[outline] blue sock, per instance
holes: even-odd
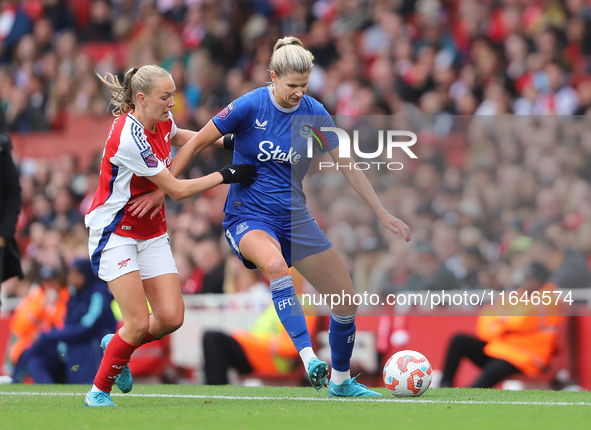
[[[336,370],[344,372],[350,370],[350,359],[352,355],[354,344],[356,327],[354,322],[355,318],[355,314],[350,316],[341,316],[331,313],[329,328],[329,343],[331,350],[332,367]]]
[[[272,296],[276,311],[284,327],[291,338],[298,352],[303,348],[312,346],[309,335],[303,310],[299,301],[296,295],[291,274],[283,277],[272,280],[270,284]]]

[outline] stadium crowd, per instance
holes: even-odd
[[[316,57],[308,91],[336,115],[393,114],[408,118],[424,117],[434,119],[430,127],[419,126],[418,160],[395,174],[368,172],[381,198],[413,231],[412,253],[398,238],[375,229],[376,221],[334,175],[310,174],[308,202],[312,213],[344,256],[358,290],[378,292],[427,289],[432,285],[449,288],[510,288],[520,283],[525,268],[536,259],[558,274],[553,280],[561,287],[588,287],[591,246],[591,136],[585,118],[567,119],[567,115],[586,114],[591,103],[590,51],[591,7],[581,0],[560,2],[513,0],[498,2],[418,0],[297,0],[170,0],[148,1],[118,0],[29,0],[1,2],[0,100],[5,128],[14,133],[62,129],[78,115],[108,115],[108,98],[94,71],[119,73],[138,64],[159,64],[171,72],[177,85],[175,120],[181,127],[198,129],[225,105],[242,94],[269,81],[267,67],[273,42],[286,33],[299,36]],[[59,267],[86,253],[87,233],[82,222],[98,180],[98,161],[82,172],[73,156],[64,153],[56,160],[20,159],[23,210],[17,227],[27,281],[5,283],[2,295],[24,297],[41,266]],[[221,186],[195,199],[167,203],[167,220],[176,262],[186,294],[233,292],[234,259],[221,238],[222,209],[227,189]],[[218,148],[205,151],[186,174],[193,176],[213,172],[231,157]],[[562,115],[537,119],[509,115]]]
[[[104,115],[109,97],[93,71],[119,73],[138,64],[159,64],[171,72],[178,87],[175,117],[179,125],[198,127],[234,98],[269,81],[268,65],[272,43],[286,33],[299,37],[317,58],[308,93],[319,99],[333,114],[361,115],[378,113],[529,114],[583,114],[591,104],[591,81],[588,76],[591,39],[591,8],[584,0],[548,1],[507,0],[499,2],[420,0],[142,0],[26,0],[1,2],[0,97],[6,121],[11,131],[57,130],[65,126],[68,116],[91,114]]]

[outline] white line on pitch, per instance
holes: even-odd
[[[407,398],[409,399],[389,398],[342,398],[320,397],[297,397],[279,396],[275,397],[255,396],[241,396],[207,395],[159,394],[126,394],[112,393],[113,396],[160,398],[212,399],[225,400],[245,400],[268,401],[297,401],[322,402],[326,401],[349,402],[369,402],[392,403],[411,403],[434,404],[488,405],[512,405],[535,406],[591,406],[591,402],[538,402],[516,401],[487,401],[465,400],[441,400],[419,399]],[[11,396],[84,396],[84,393],[59,393],[37,392],[0,392],[0,396],[4,395]]]

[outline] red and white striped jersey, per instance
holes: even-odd
[[[158,122],[156,132],[151,133],[130,113],[116,118],[110,130],[105,146],[101,163],[99,184],[89,211],[85,218],[86,227],[96,230],[104,229],[103,234],[108,232],[143,240],[160,236],[166,232],[166,225],[164,209],[153,220],[148,216],[141,218],[131,216],[128,208],[130,197],[154,191],[158,187],[145,177],[153,176],[170,167],[172,159],[170,145],[170,139],[175,136],[178,130],[171,114],[167,122]]]

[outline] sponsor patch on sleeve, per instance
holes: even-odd
[[[221,111],[218,113],[217,117],[222,120],[227,118],[230,114],[236,107],[235,103],[233,102],[231,103]]]
[[[147,149],[141,152],[141,155],[148,168],[153,168],[158,166],[158,161],[156,157],[153,153],[150,147]]]

